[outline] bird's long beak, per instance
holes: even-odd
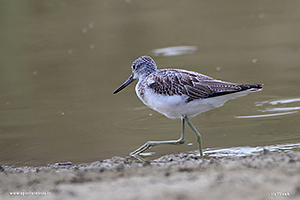
[[[133,78],[133,73],[123,84],[116,89],[113,93],[114,94],[118,93],[120,91],[130,84],[132,82],[136,79]]]

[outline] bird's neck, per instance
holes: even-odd
[[[155,73],[156,70],[148,70],[142,74],[139,78],[140,81],[141,79],[141,81],[148,77],[150,74]]]

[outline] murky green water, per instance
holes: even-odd
[[[218,79],[240,83],[265,83],[264,90],[230,101],[220,108],[208,112],[191,119],[193,123],[202,134],[204,148],[223,148],[291,144],[300,143],[299,120],[300,94],[299,90],[300,64],[300,2],[293,1],[287,2],[278,0],[268,1],[134,1],[57,1],[0,1],[1,14],[0,27],[0,158],[1,164],[30,165],[43,165],[60,161],[71,161],[75,163],[90,162],[114,156],[124,156],[149,140],[166,140],[180,138],[180,120],[171,120],[145,107],[136,96],[133,84],[116,96],[111,93],[131,74],[130,67],[133,60],[142,55],[148,54],[154,58],[159,68],[182,68],[200,72]],[[170,153],[196,150],[197,146],[192,132],[188,128],[186,144],[179,146],[161,146],[150,149],[156,153],[151,158]],[[178,47],[174,49],[163,49],[169,47]]]

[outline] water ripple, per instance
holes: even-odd
[[[285,115],[297,113],[300,108],[299,106],[283,107],[275,107],[279,105],[292,103],[296,102],[300,102],[300,98],[290,98],[292,99],[288,99],[276,100],[268,101],[256,102],[255,105],[258,106],[268,106],[269,104],[269,108],[267,108],[259,110],[257,110],[264,113],[267,112],[272,112],[274,113],[266,114],[253,115],[243,116],[237,116],[234,118],[256,118],[269,117]]]
[[[220,149],[206,149],[204,152],[210,157],[224,157],[233,156],[240,157],[238,156],[256,155],[261,154],[264,150],[268,150],[273,152],[276,151],[281,151],[285,152],[293,150],[298,149],[300,148],[300,143],[296,143],[294,144],[283,144],[266,146],[250,147],[236,147]]]
[[[256,106],[261,106],[265,104],[275,105],[280,104],[284,104],[296,102],[300,102],[300,98],[292,98],[290,99],[284,99],[280,100],[268,101],[258,102],[257,101]]]
[[[276,113],[270,114],[257,115],[241,116],[237,116],[234,118],[254,118],[269,117],[275,116],[286,115],[296,113],[299,111],[293,111],[291,112]]]
[[[194,52],[198,49],[197,48],[196,46],[172,46],[174,47],[169,47],[156,49],[152,50],[153,54],[156,56],[176,56],[180,55],[189,54],[196,53]]]
[[[260,111],[265,112],[272,112],[285,111],[289,111],[300,110],[300,107],[282,107],[278,108],[273,108],[262,110]]]

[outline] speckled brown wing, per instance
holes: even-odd
[[[213,80],[212,78],[199,74],[181,70],[181,71],[174,69],[169,69],[167,70],[159,70],[154,74],[149,77],[152,81],[148,86],[154,90],[157,93],[165,95],[187,95],[191,100],[194,99],[205,98],[214,92],[206,85],[200,83],[206,80]]]
[[[169,69],[167,70],[159,70],[151,77],[152,81],[149,87],[153,89],[157,93],[167,95],[187,95],[188,97],[186,101],[189,102],[197,99],[213,97],[241,91],[253,88],[261,88],[261,84],[246,85],[241,85],[222,81],[214,79],[210,77],[197,73],[184,70]]]
[[[181,75],[174,70],[159,70],[154,74],[152,74],[147,77],[152,81],[147,86],[155,91],[155,93],[172,96],[173,95],[179,95],[188,94],[187,90],[182,82],[182,78]]]
[[[188,73],[188,72],[183,75],[187,78],[184,79],[189,79],[187,82],[186,86],[188,93],[189,98],[188,96],[187,102],[192,101],[196,99],[213,97],[216,96],[224,95],[230,93],[241,91],[242,88],[238,85],[233,83],[226,82],[214,79],[210,77],[201,74],[190,72],[192,73]]]

